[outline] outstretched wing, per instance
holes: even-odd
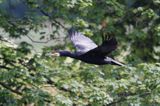
[[[84,54],[85,55],[94,55],[105,56],[113,51],[117,48],[117,42],[115,38],[113,37],[111,38],[110,39],[105,41],[99,46],[91,50]]]
[[[70,35],[68,35],[72,42],[76,48],[76,51],[81,54],[83,54],[97,47],[97,46],[92,40],[85,36],[81,33],[72,28],[68,31],[68,34]]]

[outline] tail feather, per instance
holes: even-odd
[[[112,59],[111,64],[121,66],[125,66],[125,65],[115,60],[113,60]]]
[[[105,60],[107,64],[109,64],[121,66],[125,66],[125,65],[109,57],[106,57]]]

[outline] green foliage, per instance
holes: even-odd
[[[111,67],[107,66],[102,68],[100,67],[92,66],[84,64],[83,67],[79,67],[79,69],[74,69],[74,67],[77,67],[76,64],[67,64],[67,68],[65,63],[64,65],[59,65],[66,71],[59,70],[54,66],[53,65],[55,74],[53,74],[52,80],[55,84],[61,90],[56,97],[57,99],[58,97],[58,102],[55,103],[58,105],[62,104],[66,104],[66,100],[70,103],[78,105],[90,105],[88,104],[97,105],[105,105],[109,104],[109,105],[122,102],[123,105],[127,103],[130,104],[137,104],[135,103],[139,102],[142,104],[146,104],[159,103],[157,99],[153,98],[159,93],[159,73],[160,69],[159,66],[160,64],[141,64],[136,67],[131,67],[121,68],[113,67],[111,71]],[[60,96],[62,101],[60,102],[59,100]],[[63,97],[68,97],[67,99]],[[58,64],[57,62],[56,65]],[[79,63],[82,64],[84,63]]]
[[[160,56],[160,20],[159,16],[160,12],[159,6],[160,6],[159,0],[142,1],[134,0],[130,4],[125,0],[117,1],[119,0],[26,0],[24,3],[28,6],[29,12],[22,18],[17,18],[13,17],[8,13],[2,9],[0,9],[0,27],[2,31],[0,31],[0,105],[9,106],[20,106],[25,105],[46,106],[51,105],[60,106],[82,106],[86,105],[90,106],[117,105],[124,105],[122,106],[135,105],[143,106],[150,105],[160,105],[160,62],[159,64]],[[7,33],[11,39],[14,38],[28,37],[32,39],[31,33],[34,32],[45,36],[39,37],[41,41],[46,37],[50,37],[50,39],[56,39],[62,30],[66,34],[68,27],[73,26],[88,36],[98,43],[99,43],[109,36],[115,36],[119,42],[118,49],[113,54],[117,59],[123,61],[126,65],[126,67],[120,67],[107,65],[105,66],[97,66],[88,64],[69,58],[55,58],[47,57],[46,54],[56,48],[73,50],[68,43],[62,46],[45,47],[42,54],[32,54],[33,49],[32,44],[28,44],[27,42],[23,42],[18,45],[15,45],[8,40],[5,39]],[[46,21],[50,23],[53,29],[50,36],[46,35],[47,31],[40,31],[48,26],[44,25]],[[0,4],[5,1],[0,0]],[[40,43],[33,40],[34,43]],[[41,12],[37,14],[35,11]],[[65,36],[63,40],[66,41]],[[20,2],[19,0],[15,2]]]

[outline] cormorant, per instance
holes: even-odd
[[[76,52],[64,51],[66,50],[60,51],[54,51],[50,54],[53,56],[62,56],[69,57],[80,60],[87,63],[99,65],[111,64],[112,65],[124,66],[125,65],[107,56],[110,53],[114,50],[115,50],[117,46],[117,42],[115,38],[113,37],[110,39],[106,40],[99,46],[98,46],[89,38],[85,36],[81,33],[77,31],[73,28],[71,28],[68,32],[68,36],[72,42],[76,49]]]

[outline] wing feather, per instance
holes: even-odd
[[[85,36],[81,33],[77,31],[72,28],[68,31],[68,35],[70,39],[75,47],[77,52],[81,54],[83,54],[97,47],[97,46],[92,40]]]
[[[84,54],[85,55],[96,55],[97,57],[97,55],[101,56],[105,56],[113,51],[117,48],[117,42],[115,38],[114,37],[110,39],[105,41],[99,46],[91,50]]]

